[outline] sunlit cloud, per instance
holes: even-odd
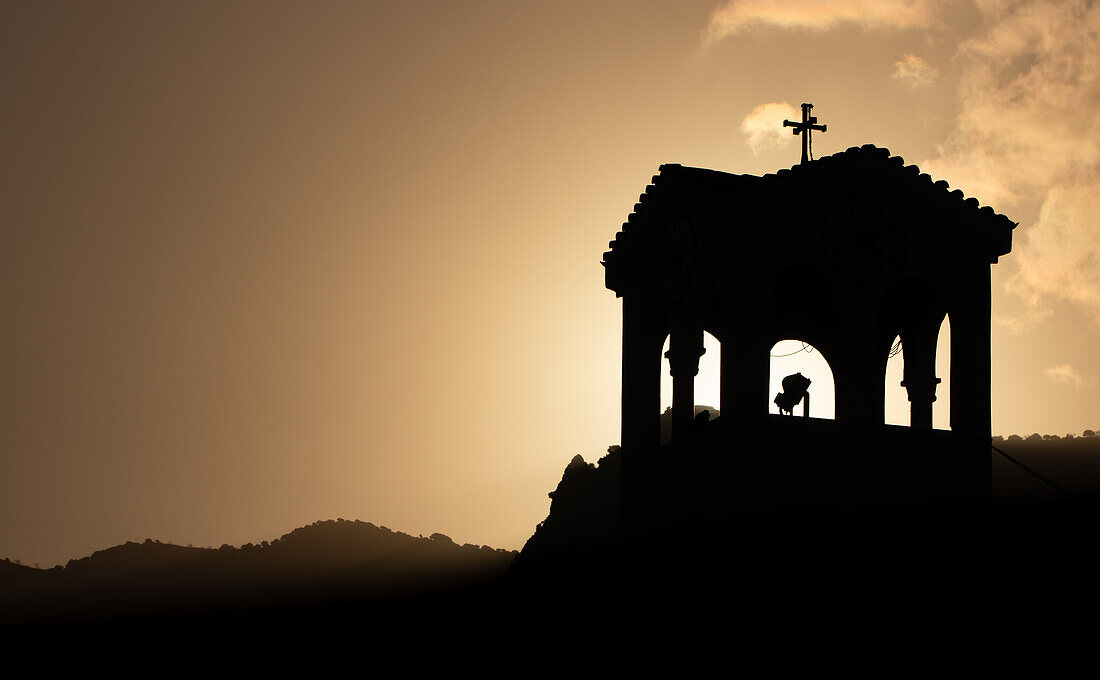
[[[950,68],[958,83],[956,125],[931,158],[919,162],[922,168],[1002,212],[1041,204],[1039,219],[1022,224],[1015,237],[1014,260],[1020,267],[1006,286],[1027,304],[1022,318],[999,321],[1020,331],[1045,318],[1054,299],[1082,305],[1100,324],[1100,183],[1100,4],[1082,0],[975,0],[974,6],[982,19],[977,30],[959,43]],[[702,36],[705,45],[758,28],[824,31],[853,24],[867,31],[942,27],[945,4],[936,0],[729,0],[712,14]],[[759,107],[741,125],[755,154],[781,142],[782,131],[770,128],[782,117]],[[893,77],[916,88],[936,81],[937,70],[917,55],[907,54],[895,64]]]
[[[1100,324],[1100,234],[1097,217],[1100,212],[1100,182],[1094,176],[1090,181],[1052,187],[1042,207],[1038,222],[1028,230],[1016,249],[1016,260],[1021,269],[1005,284],[1008,289],[1020,295],[1030,308],[1042,310],[1047,297],[1060,298],[1084,306]]]
[[[911,53],[907,53],[898,61],[894,63],[895,69],[891,77],[913,88],[930,85],[935,82],[939,75],[937,69],[922,58]]]
[[[823,31],[845,24],[852,24],[867,29],[925,28],[937,24],[939,3],[934,0],[730,0],[713,12],[703,35],[704,45],[711,45],[727,37],[739,34],[752,28],[769,26],[779,28]]]
[[[757,106],[742,120],[741,130],[746,136],[746,141],[754,155],[772,149],[778,148],[790,142],[791,136],[790,129],[782,127],[784,119],[801,120],[801,112],[785,101],[765,103]]]
[[[1057,366],[1049,367],[1044,369],[1044,374],[1057,383],[1062,384],[1069,384],[1079,389],[1083,386],[1085,381],[1076,369],[1070,363]]]
[[[1038,219],[1016,233],[1013,258],[1021,268],[1006,285],[1027,303],[1030,317],[1046,309],[1049,299],[1061,299],[1081,305],[1100,323],[1100,127],[1100,6],[1081,0],[1008,3],[988,1],[977,3],[986,18],[985,29],[959,46],[955,61],[960,81],[958,118],[955,129],[939,149],[939,156],[921,164],[925,169],[1004,211],[1029,200],[1042,205]]]
[[[1028,307],[1022,315],[1012,316],[993,315],[993,323],[999,326],[1006,328],[1014,334],[1020,334],[1033,328],[1043,322],[1053,314],[1053,310],[1032,305]]]

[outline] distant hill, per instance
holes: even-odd
[[[1065,436],[1032,434],[1025,437],[1014,435],[993,438],[993,445],[1080,498],[1100,498],[1100,436],[1095,436],[1091,430],[1086,430],[1084,436],[1069,435]],[[995,451],[992,455],[993,477],[993,504],[997,506],[1052,502],[1066,499],[1064,494],[1030,475]]]
[[[443,534],[416,537],[362,521],[328,520],[297,529],[275,540],[236,547],[225,545],[218,549],[186,547],[149,540],[114,546],[48,570],[35,569],[4,561],[0,565],[0,625],[51,623],[149,615],[174,615],[259,606],[288,606],[352,600],[372,600],[419,595],[470,587],[498,580],[513,562],[515,552],[470,544],[459,545]]]
[[[666,444],[670,442],[672,438],[672,408],[667,406],[665,410],[660,416],[660,421],[661,445]],[[720,417],[720,411],[715,407],[703,405],[697,405],[693,408],[695,417],[699,417],[702,412],[707,411],[711,420]]]
[[[17,563],[7,559],[0,559],[0,584],[13,579],[36,578],[45,572],[42,570]]]

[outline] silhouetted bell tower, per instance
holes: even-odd
[[[622,375],[622,425],[624,515],[641,521],[681,504],[687,513],[723,513],[746,507],[988,501],[990,486],[990,266],[1010,251],[1014,223],[883,149],[867,145],[762,176],[740,175],[670,164],[662,165],[604,255],[606,286],[623,300]],[[804,340],[819,350],[834,372],[836,421],[768,415],[770,347],[788,337]],[[703,433],[692,431],[693,381],[703,349],[704,330],[721,342],[721,416]],[[911,405],[911,427],[884,426],[885,373],[892,342],[899,335],[904,349],[904,385]],[[941,378],[935,375],[936,341],[944,318],[951,320],[951,431],[932,430],[932,407]],[[661,448],[659,424],[661,351],[667,337],[673,385],[673,442]],[[802,123],[790,123],[807,141],[810,129],[824,131],[804,106]]]

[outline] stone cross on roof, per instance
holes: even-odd
[[[809,115],[813,107],[813,103],[802,103],[802,122],[800,123],[788,120],[783,121],[783,127],[793,127],[792,134],[802,134],[802,149],[801,164],[807,163],[810,155],[809,152],[811,145],[810,135],[812,130],[817,130],[821,132],[827,132],[827,124],[816,125],[818,119],[814,116]]]

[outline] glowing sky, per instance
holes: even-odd
[[[798,140],[776,126],[807,100],[830,130],[813,141],[818,156],[866,143],[882,145],[1020,222],[1013,252],[994,268],[993,432],[1076,432],[1100,426],[1097,345],[1100,310],[1100,7],[1081,2],[847,0],[687,2],[41,2],[0,4],[0,319],[0,555],[48,565],[128,540],[155,539],[204,545],[261,541],[321,518],[359,518],[416,534],[440,531],[461,542],[518,548],[547,512],[550,492],[574,453],[593,460],[618,439],[620,304],[604,287],[599,257],[660,163],[672,162],[759,174],[798,162]]]

